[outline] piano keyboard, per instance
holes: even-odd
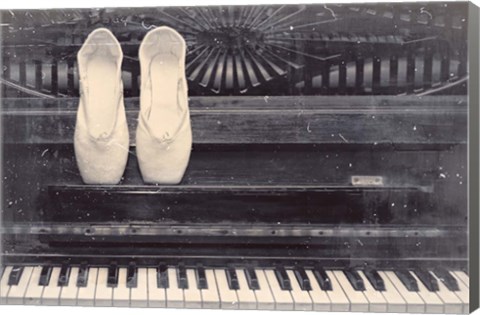
[[[200,265],[194,267],[178,266],[138,267],[134,264],[124,267],[113,264],[108,267],[68,266],[7,266],[0,269],[0,304],[68,305],[142,307],[249,309],[380,312],[447,313],[468,313],[469,300],[468,275],[460,270],[448,270],[440,268],[431,270],[391,270],[357,269],[330,270],[319,267],[308,269],[298,267],[291,269],[280,267],[263,269],[250,267],[242,268],[211,269]]]

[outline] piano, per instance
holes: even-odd
[[[0,304],[246,309],[418,313],[469,313],[467,177],[467,3],[432,3],[235,6],[32,10],[2,11],[2,70],[1,81],[2,169]],[[187,40],[187,67],[193,137],[191,161],[180,185],[147,185],[142,182],[135,155],[134,131],[137,123],[139,85],[138,46],[148,29],[165,24],[178,30]],[[78,95],[78,72],[75,55],[88,33],[101,25],[110,28],[120,41],[125,57],[123,66],[124,96],[132,147],[124,177],[119,185],[84,185],[81,180],[72,148]]]

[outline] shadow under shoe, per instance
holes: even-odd
[[[129,137],[124,105],[123,86],[121,79],[121,66],[123,55],[120,45],[112,33],[108,29],[100,28],[90,33],[77,55],[80,78],[80,97],[74,137],[74,146],[77,163],[83,181],[87,184],[117,184],[121,179],[127,162],[129,149]]]

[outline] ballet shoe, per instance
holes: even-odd
[[[192,142],[192,137],[185,72],[185,62],[186,44],[181,35],[171,28],[167,27],[159,27],[147,33],[140,46],[139,53],[141,76],[140,109],[136,137],[136,149],[139,166],[144,182],[160,184],[178,184],[182,179],[189,161]]]
[[[90,33],[77,55],[80,80],[80,96],[74,136],[74,150],[81,177],[86,184],[116,184],[120,181],[125,169],[128,157],[129,143],[129,136],[124,105],[123,88],[121,77],[121,66],[123,55],[120,45],[112,33],[104,28],[99,28]]]

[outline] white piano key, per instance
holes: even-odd
[[[148,268],[148,306],[151,307],[166,307],[166,293],[164,288],[158,288],[157,281],[157,272],[156,268]]]
[[[355,312],[369,312],[369,306],[368,301],[362,291],[357,291],[353,288],[351,284],[343,272],[339,270],[333,270],[332,273],[334,277],[335,277],[345,293],[350,302],[350,311]]]
[[[459,279],[468,287],[469,287],[469,278],[467,274],[465,272],[461,271],[453,271],[452,273]]]
[[[385,285],[385,291],[382,292],[382,294],[385,299],[387,303],[387,312],[398,313],[402,313],[407,312],[407,302],[406,302],[390,280],[387,275],[385,275],[382,271],[378,271],[379,274],[383,280]]]
[[[95,296],[96,287],[97,283],[98,268],[89,268],[88,272],[88,276],[87,283],[86,287],[79,287],[78,290],[77,301],[77,305],[82,306],[94,306]]]
[[[59,301],[61,289],[61,287],[59,287],[57,282],[60,275],[61,268],[59,267],[53,267],[52,270],[49,283],[44,289],[42,296],[42,305],[59,305]]]
[[[137,268],[137,287],[133,288],[130,288],[130,307],[148,307],[148,295],[147,272],[147,268]]]
[[[127,287],[127,268],[123,267],[118,269],[118,282],[117,286],[113,289],[113,306],[123,307],[127,307],[130,306],[130,288]]]
[[[457,281],[459,287],[459,291],[454,292],[457,296],[462,302],[463,306],[462,313],[465,314],[469,313],[469,294],[470,294],[468,286],[461,280],[457,276],[455,272],[450,272],[450,273]]]
[[[387,312],[387,303],[381,292],[376,290],[375,289],[369,281],[363,272],[364,271],[358,271],[358,273],[362,279],[364,283],[365,287],[366,290],[364,291],[363,292],[365,296],[369,303],[369,306],[370,312],[383,312],[381,313]]]
[[[238,299],[237,294],[235,290],[230,290],[226,276],[225,269],[215,269],[214,271],[217,284],[220,297],[221,309],[238,309],[239,307]]]
[[[188,289],[184,289],[184,293],[185,307],[188,308],[201,308],[202,306],[202,298],[201,293],[197,286],[195,271],[194,269],[187,269],[186,272],[188,283]]]
[[[7,302],[7,298],[10,288],[8,284],[9,276],[11,272],[13,267],[11,266],[7,266],[4,271],[0,282],[0,304],[6,304]]]
[[[216,309],[220,308],[220,299],[218,291],[215,277],[214,272],[212,269],[206,269],[205,274],[207,281],[208,288],[207,289],[203,289],[201,290],[202,300],[202,308]]]
[[[332,307],[332,304],[328,295],[326,291],[322,290],[315,277],[311,270],[305,270],[306,274],[310,281],[312,290],[308,291],[313,303],[313,310],[318,311],[331,311]],[[347,298],[345,296],[345,307],[342,311],[348,311],[349,307],[349,303]]]
[[[74,306],[77,304],[77,300],[78,288],[76,285],[76,281],[78,276],[79,268],[77,267],[72,267],[70,271],[70,275],[69,279],[68,284],[67,286],[62,287],[60,295],[60,305],[63,305]]]
[[[24,304],[24,296],[28,286],[31,275],[33,271],[34,267],[24,267],[20,280],[18,284],[19,285],[11,286],[9,291],[8,292],[7,304],[14,304],[19,305]]]
[[[326,273],[329,278],[331,283],[332,289],[331,291],[325,291],[330,299],[332,307],[332,311],[350,311],[350,301],[343,290],[340,284],[337,280],[332,272],[327,270]]]
[[[273,296],[275,300],[276,310],[294,310],[294,302],[291,295],[290,291],[286,290],[282,290],[275,274],[274,270],[270,269],[265,269],[264,272],[266,277]]]
[[[42,267],[35,267],[30,278],[30,279],[24,299],[25,304],[32,305],[39,305],[41,304],[41,300],[44,288],[44,286],[40,286],[39,283]]]
[[[255,273],[257,277],[259,285],[259,290],[254,290],[255,296],[257,301],[257,305],[258,309],[264,309],[271,310],[275,309],[275,300],[273,296],[264,273],[262,269],[255,269]]]
[[[417,292],[409,291],[401,281],[395,274],[393,271],[384,271],[381,275],[386,275],[391,282],[406,302],[407,304],[407,312],[412,313],[425,313],[425,303],[422,299]]]
[[[444,307],[443,303],[437,294],[434,292],[429,291],[421,281],[416,275],[416,274],[410,271],[410,274],[416,279],[418,286],[419,290],[418,292],[419,296],[423,299],[426,304],[425,313],[444,313]]]
[[[449,290],[441,280],[433,273],[431,273],[433,277],[437,280],[439,287],[439,291],[435,292],[444,303],[444,313],[453,314],[458,314],[462,313],[463,309],[463,304],[461,300],[457,296],[454,292]]]
[[[107,286],[108,276],[108,268],[99,268],[98,271],[97,281],[95,293],[95,299],[94,306],[102,306],[106,307],[108,306],[112,306],[113,288]]]
[[[244,269],[238,268],[236,270],[239,286],[239,290],[237,290],[237,294],[239,303],[239,309],[257,309],[257,302],[254,291],[249,288],[247,279],[246,278]]]
[[[313,310],[313,303],[308,291],[305,291],[301,289],[300,285],[297,280],[293,270],[286,270],[287,273],[290,280],[292,289],[290,292],[294,302],[294,309],[297,310],[307,311],[308,310]]]
[[[177,273],[175,268],[168,268],[169,288],[166,289],[166,291],[167,307],[172,308],[183,308],[184,306],[184,297],[183,290],[179,288],[177,278]]]

